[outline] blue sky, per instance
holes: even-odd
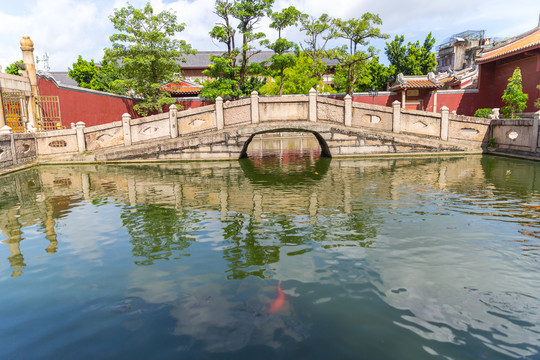
[[[383,22],[381,29],[392,37],[405,34],[406,41],[424,40],[430,30],[439,43],[452,34],[468,30],[485,30],[487,37],[511,37],[532,29],[539,24],[540,4],[539,0],[517,0],[513,2],[497,0],[456,0],[452,1],[426,0],[381,0],[377,1],[351,0],[275,0],[274,10],[293,5],[302,11],[316,17],[325,12],[331,16],[346,19],[360,16],[365,12],[378,13]],[[117,0],[95,0],[91,1],[77,0],[22,0],[16,3],[0,0],[0,51],[0,65],[4,68],[14,61],[22,58],[19,42],[23,35],[29,35],[35,44],[35,54],[39,59],[48,52],[50,71],[66,71],[80,54],[86,59],[102,60],[103,48],[110,46],[109,36],[115,32],[108,18],[115,8],[124,7],[128,2]],[[209,37],[208,33],[218,19],[213,12],[214,0],[150,0],[155,10],[172,9],[176,11],[179,21],[187,24],[186,29],[177,36],[185,40],[198,50],[221,50]],[[289,29],[284,36],[295,41],[301,41],[302,35],[297,29]],[[380,50],[380,60],[387,61],[383,51],[386,41],[376,41],[371,43]],[[276,35],[267,27],[267,23],[262,23],[260,28],[272,38]],[[132,0],[131,4],[137,7],[143,7],[147,0]]]

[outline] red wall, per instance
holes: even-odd
[[[455,111],[460,115],[472,116],[479,107],[478,104],[480,94],[476,92],[465,92],[462,90],[457,90],[447,93],[438,93],[437,98],[437,112],[440,112],[440,108],[444,106],[448,107],[450,112]],[[380,95],[375,97],[375,105],[392,106],[392,102],[397,101],[401,102],[401,94],[399,93],[395,95]],[[409,97],[406,99],[415,100],[422,99],[425,111],[433,111],[433,96],[429,93],[418,96],[420,97]],[[361,103],[372,104],[374,99],[370,96],[364,95],[353,95],[353,101]],[[344,95],[337,95],[328,97],[343,100]]]
[[[90,90],[59,85],[54,80],[44,77],[38,77],[38,85],[41,96],[59,96],[60,110],[63,125],[69,128],[71,123],[83,122],[88,126],[103,124],[121,120],[122,114],[129,113],[134,118],[138,117],[132,108],[137,101],[129,98],[105,93],[101,93]]]
[[[504,106],[501,99],[502,95],[508,84],[508,80],[512,75],[516,67],[520,68],[522,75],[523,92],[529,95],[526,111],[523,112],[534,112],[539,110],[534,107],[534,101],[540,97],[540,91],[536,88],[540,83],[540,49],[537,49],[525,54],[520,54],[482,64],[480,64],[479,85],[481,96],[479,100],[483,107],[500,108]]]

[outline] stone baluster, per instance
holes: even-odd
[[[347,94],[344,99],[344,103],[345,107],[344,112],[344,125],[347,126],[351,127],[352,125],[352,97],[348,94]]]
[[[253,91],[251,94],[251,120],[252,124],[254,124],[259,123],[260,119],[259,116],[259,97],[257,92]]]
[[[80,121],[75,124],[78,148],[79,153],[86,151],[86,146],[85,137],[84,133],[85,123],[81,121]]]
[[[224,128],[224,115],[223,104],[223,100],[219,95],[216,99],[215,103],[216,109],[216,122],[217,130],[220,130]]]
[[[169,108],[169,116],[170,136],[172,138],[177,138],[179,135],[178,123],[177,118],[177,108],[175,104],[172,104]]]
[[[130,146],[132,143],[131,130],[130,123],[131,119],[131,115],[128,113],[124,113],[122,116],[122,121],[124,140],[124,146]]]
[[[317,120],[317,94],[315,89],[312,87],[309,91],[309,121],[316,122]]]
[[[394,133],[400,133],[401,129],[401,103],[397,100],[395,100],[392,104],[393,110],[393,114],[392,129]]]
[[[444,106],[442,107],[441,108],[441,115],[440,132],[440,136],[441,140],[447,141],[448,140],[449,122],[449,108],[445,106]]]
[[[535,153],[537,152],[538,144],[539,129],[540,115],[540,111],[539,111],[534,114],[532,130],[530,137],[531,148],[531,152]]]

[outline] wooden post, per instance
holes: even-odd
[[[438,89],[434,90],[433,97],[434,97],[433,104],[433,112],[436,113],[437,111],[437,90]]]

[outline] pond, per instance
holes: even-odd
[[[284,156],[255,158],[234,162],[59,166],[44,166],[0,177],[0,315],[1,351],[3,358],[80,359],[109,358],[256,359],[481,359],[538,358],[540,346],[540,164],[486,156],[346,159],[326,159],[311,155],[296,157],[286,152]]]

